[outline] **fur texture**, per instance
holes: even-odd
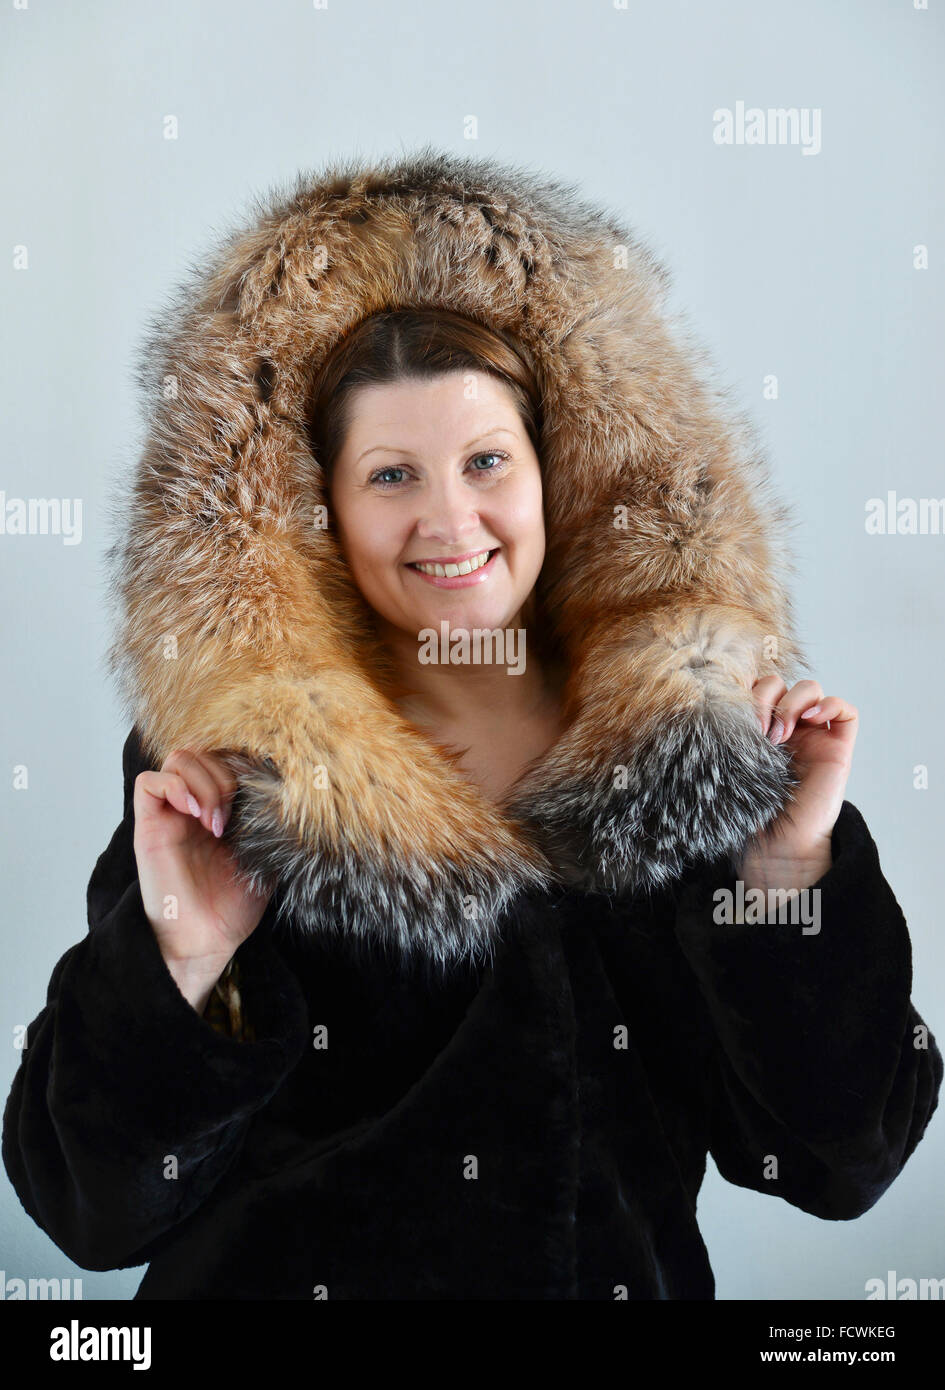
[[[248,1028],[240,1040],[195,1014],[168,972],[143,908],[134,852],[133,782],[149,764],[132,729],[124,748],[124,815],[88,881],[88,932],[54,966],[42,1012],[31,1022],[3,1115],[2,1162],[24,1209],[72,1261],[94,1271],[150,1263],[137,1300],[377,1300],[456,1299],[704,1300],[714,1297],[714,1278],[695,1216],[709,1152],[726,1180],[826,1220],[849,1221],[875,1206],[922,1139],[939,1100],[943,1056],[910,999],[912,968],[908,928],[861,813],[845,801],[831,836],[832,867],[819,882],[823,931],[806,937],[795,924],[714,923],[716,889],[735,887],[714,871],[689,870],[681,883],[627,903],[572,890],[520,895],[504,919],[494,962],[482,970],[463,960],[442,968],[421,953],[387,962],[371,941],[290,935],[277,927],[275,905],[236,954]],[[177,1157],[177,1180],[168,1181],[168,1155]]]
[[[790,685],[800,660],[787,593],[789,510],[771,497],[765,464],[749,427],[712,383],[704,355],[666,310],[668,275],[628,227],[560,181],[486,159],[467,160],[427,148],[408,158],[334,164],[270,195],[189,277],[150,329],[139,364],[147,434],[137,467],[116,495],[109,559],[117,622],[108,662],[156,765],[175,747],[191,746],[227,756],[241,783],[227,832],[242,870],[259,886],[278,884],[286,915],[303,931],[338,930],[442,961],[491,952],[497,919],[518,893],[561,882],[604,891],[666,886],[689,865],[733,857],[789,803],[794,781],[788,754],[762,738],[749,691],[757,678],[777,672]],[[364,603],[318,510],[326,504],[320,467],[307,441],[307,405],[315,372],[334,344],[364,318],[387,307],[440,305],[517,335],[534,354],[544,396],[542,459],[548,546],[537,597],[568,664],[568,730],[525,774],[497,812],[443,750],[404,718],[386,693],[383,656],[365,643]]]

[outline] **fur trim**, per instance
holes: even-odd
[[[257,886],[279,884],[282,914],[304,930],[342,931],[441,960],[491,953],[500,916],[516,895],[564,880],[609,890],[655,887],[679,876],[688,864],[735,855],[783,809],[795,784],[788,754],[762,738],[749,691],[764,673],[790,680],[800,659],[787,592],[789,510],[771,497],[766,466],[749,425],[710,381],[705,355],[667,311],[668,274],[630,229],[563,182],[489,159],[465,159],[427,147],[410,157],[335,163],[258,202],[249,225],[226,236],[153,323],[140,355],[147,438],[137,467],[112,500],[111,589],[120,616],[108,663],[156,766],[177,746],[194,746],[228,756],[241,784],[227,832],[240,866]],[[537,598],[569,665],[567,733],[518,782],[499,813],[456,768],[453,757],[404,719],[385,692],[382,658],[363,641],[365,608],[330,533],[312,523],[326,497],[304,428],[315,369],[340,338],[367,316],[386,307],[442,305],[515,334],[532,350],[544,394],[543,468],[548,545]]]

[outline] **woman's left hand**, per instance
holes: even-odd
[[[824,697],[821,685],[809,679],[798,682],[790,691],[778,676],[765,676],[751,688],[762,730],[772,742],[791,746],[793,766],[801,781],[791,802],[755,841],[742,861],[740,876],[748,887],[805,888],[825,874],[831,866],[831,835],[841,808],[850,771],[859,718],[857,708],[839,696]]]

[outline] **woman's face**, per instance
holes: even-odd
[[[350,400],[350,427],[331,476],[330,502],[341,547],[358,588],[374,610],[396,628],[415,636],[447,619],[451,628],[507,628],[520,624],[522,606],[531,593],[543,563],[545,542],[540,465],[508,387],[488,373],[453,371],[434,378],[360,387]],[[472,562],[472,572],[438,577],[417,571],[415,562]]]

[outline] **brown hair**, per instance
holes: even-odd
[[[509,335],[442,308],[407,308],[381,311],[362,321],[335,346],[313,383],[308,414],[309,439],[327,494],[333,467],[343,445],[350,420],[351,395],[360,387],[412,379],[429,379],[451,371],[483,371],[501,380],[514,395],[522,422],[539,459],[542,424],[541,393],[531,355],[523,345]]]

